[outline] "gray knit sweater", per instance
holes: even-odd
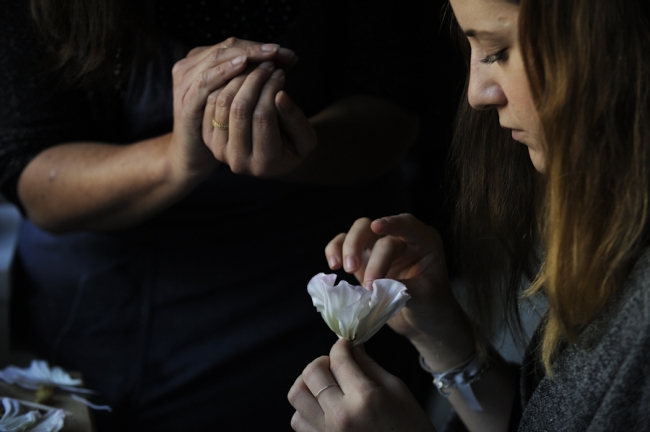
[[[624,285],[599,316],[581,334],[577,342],[567,347],[553,364],[552,368],[555,376],[551,379],[544,377],[537,383],[541,366],[528,356],[522,371],[521,391],[523,412],[518,431],[650,431],[650,251],[646,251],[637,263]]]
[[[542,366],[539,362],[536,349],[539,343],[539,328],[531,340],[521,370],[519,393],[514,402],[509,430],[523,432],[587,431],[592,432],[618,431],[635,432],[650,431],[650,249],[640,258],[623,286],[598,317],[580,335],[576,343],[565,348],[552,365],[555,376],[551,379],[545,376]],[[455,412],[442,430],[446,432],[462,432],[467,430]]]

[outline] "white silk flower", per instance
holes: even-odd
[[[311,279],[308,285],[308,291],[312,298],[313,304],[331,329],[341,338],[350,340],[353,346],[363,343],[376,333],[382,326],[402,308],[411,297],[402,283],[391,279],[377,279],[372,284],[372,291],[368,290],[361,286],[352,285],[345,281],[341,281],[335,286],[336,275],[320,273]]]

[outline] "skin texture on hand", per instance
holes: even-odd
[[[338,234],[327,246],[325,252],[328,262],[333,270],[343,267],[347,273],[352,273],[366,288],[376,279],[385,277],[398,280],[407,286],[412,300],[387,323],[397,332],[410,339],[420,351],[428,352],[431,359],[430,366],[436,370],[447,370],[468,358],[475,350],[471,325],[454,297],[449,284],[442,242],[437,232],[407,213],[376,220],[372,222],[366,218],[358,219],[347,233]]]
[[[320,357],[308,365],[289,391],[288,399],[296,411],[291,421],[292,428],[298,432],[378,432],[399,431],[427,432],[435,431],[427,416],[403,382],[387,372],[367,355],[362,345],[358,346],[351,350],[349,341],[342,339],[334,344],[328,357]],[[315,397],[319,390],[331,384],[339,384],[327,388]]]

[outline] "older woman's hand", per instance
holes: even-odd
[[[348,340],[340,339],[332,348],[329,357],[320,357],[308,365],[289,391],[288,399],[296,411],[291,421],[292,428],[299,432],[330,432],[435,431],[427,416],[403,382],[387,372],[367,355],[361,345],[351,350]]]
[[[199,47],[192,50],[186,57],[175,64],[173,68],[174,126],[171,138],[170,155],[172,166],[180,176],[204,176],[210,173],[218,163],[214,156],[203,140],[202,131],[203,120],[209,95],[228,84],[236,77],[245,77],[248,65],[272,61],[283,67],[290,67],[296,60],[295,54],[290,50],[280,47],[276,44],[264,44],[231,38],[221,43],[210,47]]]
[[[316,146],[317,142],[316,132],[304,114],[282,89],[285,82],[285,74],[283,69],[277,68],[277,63],[268,61],[262,63],[250,73],[239,75],[223,87],[215,91],[209,96],[203,120],[203,138],[218,160],[227,164],[234,173],[252,175],[258,177],[272,177],[287,174],[297,167]]]

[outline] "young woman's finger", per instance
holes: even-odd
[[[410,214],[405,213],[397,215],[381,218],[372,222],[371,229],[376,233],[380,235],[387,235],[397,237],[409,245],[416,245],[430,240],[434,230]]]
[[[365,264],[364,250],[372,249],[375,242],[381,237],[370,229],[371,220],[367,218],[360,218],[355,221],[347,235],[342,246],[343,266],[346,272],[350,273],[354,273],[360,270]]]
[[[330,350],[329,365],[333,377],[339,385],[341,393],[345,395],[352,394],[359,392],[364,392],[369,389],[367,388],[377,386],[360,367],[351,352],[351,345],[349,341],[344,339],[339,339]],[[326,412],[330,403],[332,408],[339,402],[336,398],[334,393],[331,398],[324,398],[319,401]]]
[[[299,432],[318,432],[318,430],[311,425],[300,413],[299,411],[296,411],[291,419],[290,425],[294,431]]]
[[[302,375],[296,379],[287,396],[289,402],[300,415],[300,418],[296,419],[297,423],[301,425],[302,429],[300,430],[308,430],[308,428],[301,423],[311,426],[312,421],[314,423],[320,422],[324,414],[322,408],[305,383]]]
[[[329,267],[333,270],[337,270],[342,267],[343,259],[342,250],[345,239],[348,233],[341,233],[336,236],[326,245],[325,252],[326,257]]]
[[[376,241],[366,264],[362,282],[363,286],[369,289],[374,280],[383,278],[392,277],[390,271],[394,264],[406,250],[406,244],[398,238],[390,236],[384,236]]]

